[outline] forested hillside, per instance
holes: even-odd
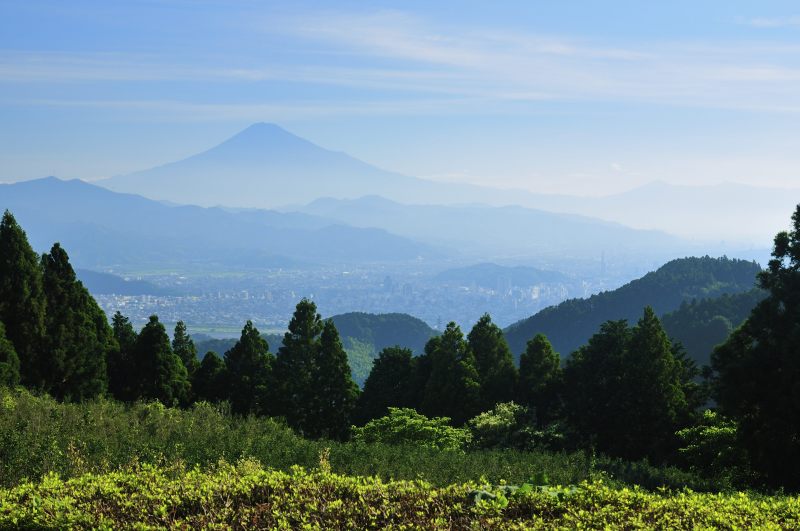
[[[606,321],[623,319],[632,321],[639,316],[644,306],[651,306],[658,316],[676,310],[682,302],[694,299],[712,298],[726,293],[733,294],[751,290],[755,284],[756,275],[761,270],[758,264],[741,260],[724,258],[707,257],[675,259],[654,271],[615,290],[594,295],[586,299],[573,299],[543,310],[531,317],[509,326],[504,332],[512,351],[518,357],[525,349],[526,342],[539,333],[546,335],[557,351],[566,357],[584,343]]]
[[[725,294],[720,297],[688,301],[684,301],[678,309],[662,316],[662,323],[669,336],[683,346],[691,359],[701,366],[709,365],[712,352],[714,347],[724,342],[733,331],[745,321],[753,309],[767,294],[762,289],[755,288],[749,291],[733,294]]]

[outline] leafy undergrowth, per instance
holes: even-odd
[[[100,474],[117,471],[136,464],[170,465],[181,462],[190,467],[208,468],[222,458],[230,462],[253,458],[269,469],[287,471],[295,464],[309,469],[316,466],[321,452],[328,448],[332,471],[351,476],[378,476],[384,479],[422,479],[438,487],[475,481],[523,483],[536,474],[545,474],[552,483],[571,484],[599,478],[619,484],[637,484],[647,488],[691,486],[694,490],[720,490],[719,486],[677,469],[591,456],[581,452],[565,453],[540,450],[522,452],[513,450],[443,451],[414,444],[397,445],[305,440],[272,418],[234,417],[223,407],[200,403],[187,410],[165,407],[157,403],[138,403],[131,405],[100,399],[78,404],[63,404],[45,396],[34,396],[25,390],[0,389],[0,487],[10,488],[27,481],[37,481],[49,473],[56,473],[65,478],[77,477],[87,473]]]
[[[438,488],[421,481],[383,481],[377,478],[344,476],[331,473],[324,466],[310,473],[296,466],[287,472],[264,470],[256,461],[241,461],[236,467],[222,462],[206,471],[157,468],[149,465],[100,475],[90,474],[64,481],[52,473],[37,483],[25,483],[0,492],[0,527],[5,528],[195,528],[276,528],[280,529],[429,528],[439,529],[500,528],[506,529],[595,528],[621,528],[676,529],[723,528],[800,529],[800,498],[734,494],[702,494],[689,491],[651,493],[637,488],[616,489],[601,482],[585,482],[573,487],[481,487],[470,483]]]

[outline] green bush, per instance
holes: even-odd
[[[469,430],[461,428],[455,428],[450,425],[450,419],[446,417],[439,417],[429,418],[409,408],[396,408],[390,407],[388,415],[371,421],[362,427],[353,427],[353,440],[362,443],[407,444],[442,450],[463,450],[469,442],[471,437]]]
[[[481,413],[468,422],[468,426],[472,433],[473,445],[478,448],[493,448],[502,447],[507,448],[512,446],[524,428],[523,420],[527,413],[527,408],[511,402],[497,404],[492,410]]]
[[[692,471],[704,477],[713,478],[733,486],[748,484],[750,476],[746,453],[738,442],[738,427],[735,422],[720,415],[714,411],[706,410],[703,415],[701,421],[697,425],[678,431],[677,435],[682,444],[678,451],[681,456]]]

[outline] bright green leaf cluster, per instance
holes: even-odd
[[[51,473],[37,483],[26,483],[0,493],[0,528],[191,528],[350,529],[389,528],[463,529],[474,528],[534,529],[566,528],[571,529],[681,529],[720,528],[797,529],[800,525],[800,497],[763,497],[745,494],[701,494],[690,491],[652,493],[636,488],[615,489],[602,482],[586,482],[570,487],[536,487],[531,485],[490,487],[465,484],[438,488],[421,481],[382,481],[378,478],[343,476],[324,471],[307,471],[297,466],[288,472],[267,471],[254,461],[241,461],[236,466],[221,462],[207,471],[156,468],[148,465],[102,475],[89,474],[66,481]]]

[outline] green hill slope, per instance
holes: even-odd
[[[731,331],[740,326],[749,315],[751,311],[767,294],[762,290],[754,287],[752,290],[736,294],[726,294],[718,298],[684,301],[678,309],[663,316],[662,321],[664,327],[671,339],[679,341],[685,348],[689,356],[701,366],[709,364],[711,352],[715,346],[725,341]]]
[[[707,256],[678,259],[671,261],[660,268],[615,290],[597,294],[585,299],[572,299],[541,311],[533,316],[509,326],[504,332],[511,348],[517,357],[523,351],[528,340],[538,333],[544,333],[563,357],[568,355],[586,342],[604,321],[623,319],[633,321],[639,317],[644,306],[651,305],[659,316],[678,309],[684,301],[717,297],[724,294],[736,294],[754,289],[756,275],[761,267],[755,262],[724,258],[712,258]]]

